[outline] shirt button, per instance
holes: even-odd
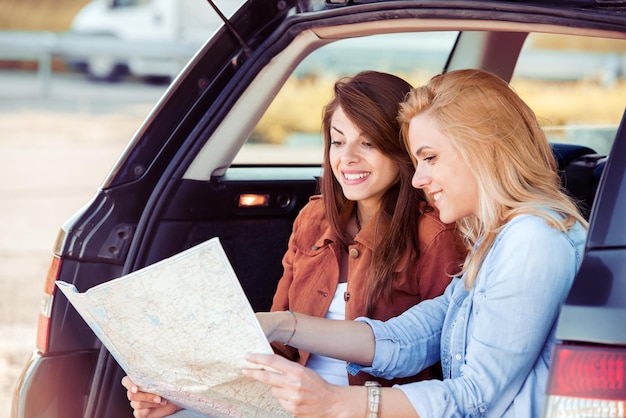
[[[460,321],[464,321],[465,317],[464,319],[464,316],[460,316],[459,319]]]
[[[352,248],[349,250],[349,254],[351,258],[358,258],[359,254],[359,252],[356,248]]]
[[[456,360],[459,361],[461,360],[462,356],[460,354],[456,354],[455,357]]]

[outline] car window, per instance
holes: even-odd
[[[459,32],[420,32],[412,33],[376,35],[337,41],[316,50],[301,62],[279,92],[234,160],[233,164],[320,164],[322,158],[321,135],[320,129],[322,109],[331,97],[333,84],[339,77],[352,75],[366,69],[390,72],[405,78],[414,85],[424,84],[429,78],[443,70]],[[626,41],[567,35],[531,33],[527,38],[517,63],[511,85],[537,114],[551,142],[585,145],[604,155],[609,153],[624,107],[626,84],[623,77],[626,66]]]
[[[322,159],[321,122],[323,106],[331,99],[334,82],[340,77],[353,75],[363,70],[375,70],[393,73],[404,78],[414,85],[423,83],[443,69],[457,37],[458,32],[424,32],[420,33],[386,34],[340,40],[317,49],[299,64],[275,98],[235,159],[233,164],[320,164]]]
[[[626,65],[626,41],[576,36],[532,33],[527,38],[519,58],[511,84],[538,116],[550,141],[588,146],[601,154],[608,155],[623,113],[626,94],[626,86],[623,70]]]

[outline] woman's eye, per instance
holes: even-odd
[[[430,162],[434,160],[435,158],[435,156],[433,155],[428,155],[423,158],[423,161]]]
[[[336,140],[332,140],[331,138],[330,143],[330,145],[335,145],[333,146],[341,145],[341,141]]]

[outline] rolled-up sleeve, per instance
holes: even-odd
[[[348,371],[353,374],[363,371],[379,377],[389,379],[414,375],[425,368],[434,364],[440,360],[440,345],[442,324],[449,304],[447,296],[459,279],[454,279],[442,295],[434,299],[422,301],[399,316],[384,322],[363,317],[355,319],[358,321],[367,323],[372,329],[376,343],[376,350],[371,368],[352,363],[348,364]]]

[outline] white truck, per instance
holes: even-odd
[[[189,59],[208,38],[211,34],[222,26],[223,22],[206,0],[92,0],[81,9],[72,22],[68,35],[77,39],[89,39],[93,46],[87,54],[66,57],[66,61],[72,68],[85,71],[92,80],[113,81],[128,73],[134,76],[168,78],[175,76]],[[226,17],[230,17],[241,4],[240,0],[218,0],[214,1]]]

